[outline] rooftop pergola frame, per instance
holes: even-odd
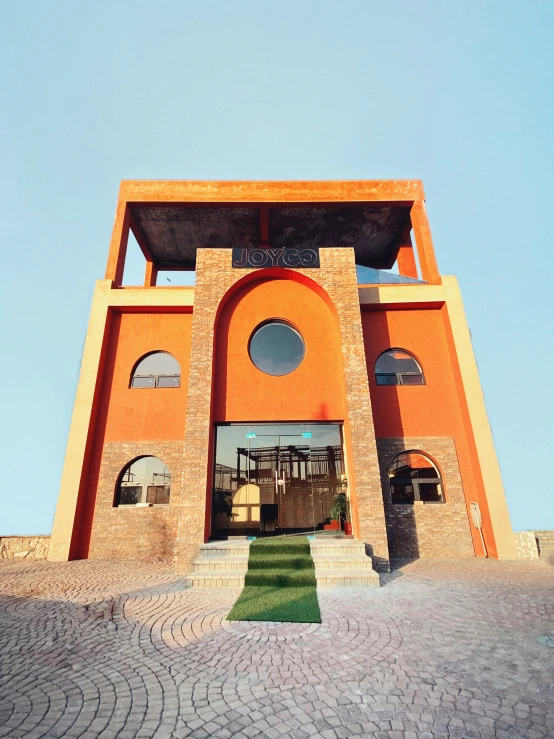
[[[400,274],[412,278],[419,278],[431,284],[439,284],[440,280],[424,203],[425,197],[422,183],[418,180],[306,181],[142,181],[121,181],[115,221],[105,277],[119,288],[122,284],[128,238],[132,232],[146,260],[145,287],[155,287],[158,270],[194,270],[197,248],[207,248],[332,247],[350,246],[354,248],[357,263],[378,269],[389,269],[397,261]],[[418,270],[412,235],[417,252]]]

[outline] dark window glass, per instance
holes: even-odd
[[[116,505],[136,505],[141,503],[164,504],[169,504],[171,476],[169,470],[161,460],[152,456],[146,456],[138,459],[128,465],[122,473],[118,487],[116,498]]]
[[[302,338],[298,332],[287,323],[275,320],[261,325],[254,332],[250,340],[249,353],[253,364],[264,373],[275,376],[282,376],[293,372],[301,363],[305,354],[305,346]]]
[[[423,373],[421,368],[413,356],[404,350],[396,349],[391,349],[381,354],[378,358],[375,365],[375,371],[376,383],[379,385],[421,385],[425,384]]]
[[[135,369],[135,374],[142,375],[176,375],[180,374],[180,367],[178,362],[172,355],[167,352],[162,351],[158,351],[147,355],[139,361]]]
[[[421,369],[415,359],[408,353],[402,350],[392,349],[385,352],[379,356],[376,362],[375,371],[378,373],[405,373],[403,372],[421,373]]]
[[[391,481],[391,498],[393,503],[398,504],[413,504],[414,500],[414,490],[413,485],[408,483],[394,482]]]
[[[437,471],[434,466],[429,466],[429,463],[425,464],[420,462],[420,466],[411,470],[411,476],[415,478],[424,479],[437,479],[439,476]]]
[[[134,486],[122,485],[120,489],[120,505],[135,505],[140,502],[142,491],[142,486]]]
[[[440,489],[440,486],[438,482],[420,482],[418,486],[419,488],[419,496],[421,501],[428,502],[442,502],[442,497]]]
[[[135,367],[131,383],[131,388],[180,387],[180,366],[177,360],[170,353],[159,351],[147,355],[140,360]]]
[[[160,376],[158,378],[157,387],[180,387],[180,376]]]
[[[427,502],[444,502],[440,473],[430,459],[420,452],[408,451],[397,455],[392,462],[389,473],[391,489],[391,499],[393,503],[407,502],[406,497],[411,494],[411,500]]]
[[[169,500],[170,490],[169,485],[151,485],[147,487],[147,497],[146,502],[150,504],[168,504]]]
[[[428,458],[419,452],[413,451],[408,451],[400,454],[395,457],[391,465],[390,472],[390,477],[422,477],[436,479],[440,477],[437,470]]]
[[[400,384],[398,376],[395,374],[376,374],[376,385],[396,385]]]
[[[400,376],[401,380],[401,384],[406,385],[424,385],[424,379],[422,375],[401,374]]]
[[[155,387],[155,382],[156,378],[154,376],[150,376],[142,377],[134,376],[132,379],[132,388],[146,388]]]

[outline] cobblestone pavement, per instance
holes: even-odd
[[[7,563],[0,564],[0,737],[166,738],[197,737],[375,737],[381,739],[430,739],[434,737],[554,738],[554,649],[536,642],[540,635],[554,635],[554,566],[541,562],[467,561],[416,561],[386,576],[382,589],[336,588],[319,592],[323,624],[228,623],[225,618],[239,592],[232,590],[194,590],[164,567],[127,562]]]

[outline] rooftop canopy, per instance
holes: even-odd
[[[354,247],[357,264],[378,269],[390,269],[395,262],[402,239],[411,227],[410,215],[413,204],[424,199],[422,183],[418,181],[315,181],[261,182],[125,181],[121,183],[120,200],[130,227],[147,258],[159,269],[195,269],[197,248],[269,247]]]

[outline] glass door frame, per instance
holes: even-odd
[[[276,448],[275,491],[275,500],[278,501],[278,517],[275,531],[279,530],[281,535],[287,535],[283,523],[284,506],[283,501],[283,496],[286,495],[286,471],[283,463],[285,462],[282,456],[283,445],[280,440],[284,438],[306,439],[312,437],[305,437],[303,433],[312,433],[310,432],[301,432],[297,434],[286,433],[284,434],[256,434],[256,438],[276,438],[278,441]],[[309,480],[312,515],[312,524],[311,531],[316,532],[315,515],[315,506],[311,462],[311,444],[306,444],[308,447],[308,456],[306,472],[306,476]],[[291,425],[308,426],[311,424],[282,424],[287,426]],[[250,456],[247,470],[249,483],[250,461]],[[292,483],[293,477],[288,479]],[[248,446],[250,452],[250,442]],[[260,519],[260,528],[262,523]]]
[[[250,442],[251,438],[273,438],[277,440],[277,446],[275,478],[275,502],[278,496],[278,517],[274,534],[287,535],[287,527],[283,526],[283,513],[282,496],[287,494],[279,488],[287,487],[287,479],[285,475],[284,485],[278,485],[279,477],[278,473],[282,460],[281,451],[287,448],[282,446],[281,440],[287,438],[306,438],[309,451],[308,466],[309,472],[312,524],[308,527],[299,527],[308,533],[317,531],[316,522],[316,505],[313,476],[312,456],[311,429],[315,427],[333,426],[337,427],[339,435],[343,474],[346,472],[346,454],[343,421],[323,420],[319,421],[270,421],[250,422],[244,421],[222,422],[215,422],[213,426],[213,445],[212,484],[211,497],[213,503],[213,495],[215,488],[217,469],[217,451],[218,429],[222,427],[242,427],[252,431],[246,432],[246,439],[248,443],[248,465],[245,471],[247,484],[250,485]],[[272,430],[276,427],[290,427],[293,426],[299,428],[299,434],[287,433],[258,433],[258,428],[261,432],[264,427]],[[262,536],[261,501],[260,502],[260,512],[259,531],[256,535]],[[210,509],[210,529],[213,529],[214,512]],[[249,432],[255,434],[255,437],[247,436]],[[236,534],[240,536],[240,529],[236,528]],[[309,433],[310,437],[303,437],[304,433]]]

